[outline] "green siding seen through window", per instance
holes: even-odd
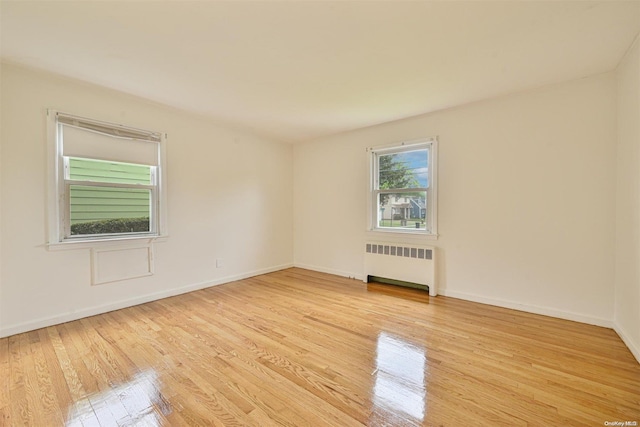
[[[141,218],[150,216],[150,191],[146,189],[132,189],[105,187],[95,187],[70,185],[70,216],[71,224],[108,219],[129,218]]]
[[[116,162],[77,158],[69,157],[69,179],[81,181],[105,182],[135,184],[151,184],[151,169],[149,166]]]
[[[106,186],[70,185],[70,224],[111,219],[150,218],[151,193],[148,189],[110,187]],[[147,184],[151,183],[151,168],[147,166],[85,159],[69,158],[69,177],[73,180],[106,183]]]

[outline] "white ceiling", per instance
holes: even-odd
[[[207,116],[281,141],[296,142],[399,119],[498,95],[613,70],[640,30],[640,0],[632,1],[320,1],[120,1],[1,1],[1,53],[3,60],[39,68],[126,92]]]

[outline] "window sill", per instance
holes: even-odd
[[[163,235],[161,236],[142,236],[120,237],[85,240],[71,240],[46,244],[46,248],[50,251],[83,249],[90,249],[98,247],[121,246],[148,244],[156,242],[164,242],[168,240],[169,235]]]
[[[418,232],[410,230],[403,231],[397,230],[373,229],[366,232],[368,239],[386,240],[393,242],[422,243],[425,241],[433,241],[438,239],[439,235],[437,234],[432,234],[425,232]]]

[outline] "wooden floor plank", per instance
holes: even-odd
[[[99,426],[338,426],[458,426],[462,425],[531,426],[541,425],[602,426],[607,421],[640,421],[640,366],[613,330],[444,297],[431,298],[425,291],[361,282],[307,270],[292,268],[2,339],[0,343],[0,426]]]
[[[10,388],[9,390],[11,374],[10,365],[9,339],[5,338],[5,339],[0,340],[0,425],[11,425]]]

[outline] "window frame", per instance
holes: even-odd
[[[437,229],[437,193],[438,137],[429,137],[382,146],[367,148],[370,177],[368,187],[368,231],[374,232],[420,236],[435,240],[438,236]],[[428,162],[428,187],[389,189],[379,189],[379,156],[420,150],[429,149]],[[397,194],[426,192],[426,213],[425,229],[419,229],[388,227],[379,227],[380,213],[378,200],[380,194]]]
[[[67,247],[92,247],[101,242],[139,241],[143,239],[150,242],[168,237],[167,202],[165,179],[165,152],[166,134],[143,130],[123,125],[88,119],[50,109],[47,112],[48,180],[47,248],[52,249]],[[88,156],[64,156],[63,151],[63,143],[60,130],[64,124],[58,121],[58,117],[72,118],[102,127],[111,129],[115,132],[154,133],[160,135],[159,142],[148,142],[157,144],[157,152],[158,160],[156,165],[145,165],[151,167],[151,181],[149,185],[77,180],[69,178],[69,158],[79,158],[91,160],[110,161],[110,159]],[[149,232],[82,235],[70,235],[70,187],[73,185],[92,187],[133,188],[150,190],[150,197]]]

